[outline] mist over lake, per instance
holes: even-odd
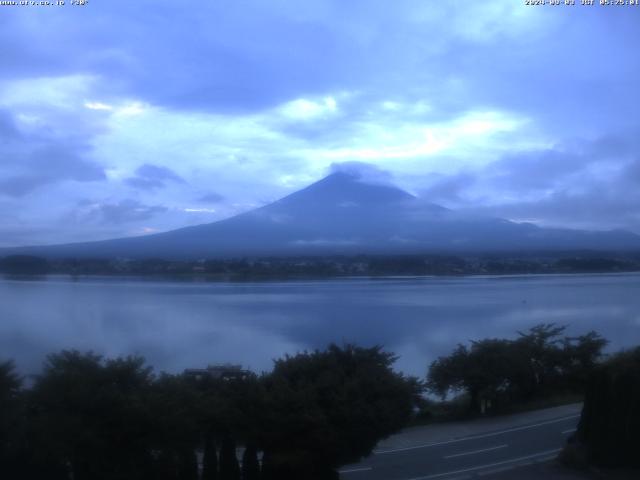
[[[0,279],[0,358],[14,358],[22,373],[37,372],[45,355],[63,349],[93,350],[108,356],[142,354],[156,369],[178,372],[185,368],[223,362],[239,363],[257,371],[270,370],[274,358],[304,349],[321,348],[330,342],[353,342],[365,346],[380,344],[401,356],[395,366],[405,372],[423,376],[430,360],[448,352],[459,342],[489,337],[514,337],[518,331],[542,322],[554,322],[568,326],[568,334],[581,334],[593,328],[611,341],[610,351],[640,343],[640,274],[612,274],[608,275],[556,275],[550,276],[359,279],[296,282],[232,283],[179,282],[103,277],[73,280],[68,277],[52,277],[36,280]]]

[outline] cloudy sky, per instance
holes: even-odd
[[[585,228],[626,228],[640,233],[640,7],[526,6],[522,0],[459,2],[344,0],[267,1],[221,0],[198,2],[92,0],[85,7],[0,6],[0,246],[53,243],[145,234],[219,219],[265,204],[323,177],[335,164],[357,161],[389,173],[397,185],[432,202],[521,221]]]

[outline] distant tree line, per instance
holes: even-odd
[[[50,263],[47,259],[39,257],[26,255],[15,255],[1,258],[0,259],[0,272],[19,275],[40,275],[49,273],[51,271],[51,267]]]
[[[582,393],[594,368],[602,357],[602,351],[608,342],[594,331],[576,337],[562,336],[567,328],[550,323],[534,326],[526,332],[520,332],[517,339],[486,339],[472,342],[468,345],[459,344],[449,355],[441,357],[431,363],[428,370],[427,387],[431,392],[444,398],[450,394],[465,394],[469,411],[476,413],[483,413],[488,410],[504,408],[561,393],[575,392]]]
[[[87,480],[175,480],[338,479],[337,468],[369,454],[378,441],[400,429],[410,419],[421,388],[420,382],[392,371],[394,356],[378,347],[366,348],[330,345],[326,350],[300,353],[277,360],[271,373],[261,375],[249,374],[239,378],[196,377],[188,375],[155,374],[141,357],[106,358],[90,353],[66,351],[50,355],[32,385],[25,387],[12,362],[0,363],[0,477],[8,479]],[[236,452],[241,445],[243,453],[240,462]]]
[[[606,254],[602,252],[570,253],[557,253],[547,252],[543,254],[516,255],[512,253],[456,256],[450,255],[369,255],[314,257],[282,257],[227,259],[176,260],[156,259],[47,259],[26,255],[14,255],[0,258],[0,272],[11,275],[40,275],[48,273],[78,275],[121,275],[204,276],[213,280],[244,280],[282,278],[321,278],[347,276],[422,275],[447,275],[560,273],[623,272],[640,271],[640,254]]]

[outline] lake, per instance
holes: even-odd
[[[46,354],[64,349],[90,350],[110,356],[140,353],[158,370],[177,372],[185,368],[228,362],[241,364],[256,371],[270,370],[273,359],[305,349],[321,348],[330,342],[353,342],[365,346],[380,344],[401,356],[395,366],[406,373],[424,376],[429,362],[439,355],[446,354],[459,342],[489,337],[515,337],[517,332],[542,322],[553,322],[568,326],[568,334],[581,334],[594,329],[611,341],[609,351],[640,344],[640,274],[600,274],[596,275],[547,275],[541,276],[400,278],[240,283],[217,283],[102,277],[75,279],[60,277],[27,280],[0,278],[0,359],[13,358],[23,374],[37,372]]]

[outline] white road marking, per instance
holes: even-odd
[[[558,449],[541,452],[534,454],[507,460],[479,466],[471,467],[464,469],[418,477],[414,477],[407,480],[426,480],[473,471],[480,470],[510,463],[516,463],[525,460],[538,457],[547,456],[560,452],[562,449]]]
[[[572,428],[572,429],[565,430],[560,433],[563,434],[571,433],[576,431],[576,428]]]
[[[385,450],[374,451],[373,453],[377,455],[406,451],[443,445],[495,436],[507,433],[529,429],[550,424],[562,422],[571,419],[580,417],[580,414],[577,414],[553,420],[542,422],[535,424],[512,428],[496,432],[478,435],[474,435],[467,437],[440,442],[424,444],[407,447]]]
[[[504,445],[500,445],[498,446],[481,449],[468,452],[461,453],[445,456],[443,457],[446,459],[452,458],[469,455],[495,450],[503,448],[505,448],[509,445],[505,444]]]
[[[339,470],[338,474],[339,473],[342,474],[349,473],[353,473],[357,472],[368,471],[372,470],[372,467],[358,467],[360,468],[355,468],[343,470]]]

